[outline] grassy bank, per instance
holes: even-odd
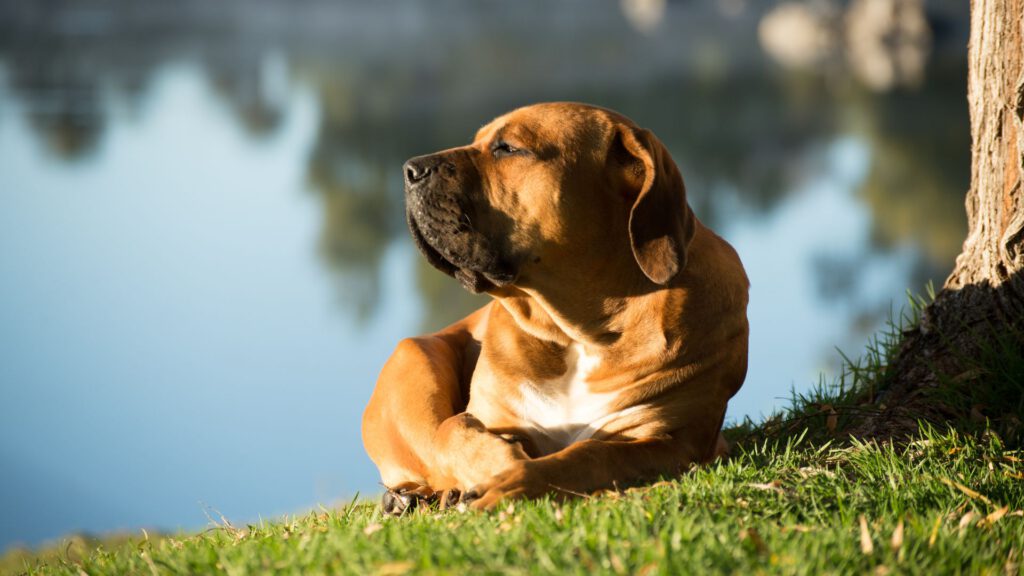
[[[5,567],[47,574],[282,573],[397,574],[401,573],[690,574],[767,571],[789,573],[1018,573],[1024,546],[1024,454],[1006,449],[994,435],[971,437],[925,430],[921,438],[904,449],[868,444],[814,447],[799,440],[745,448],[733,459],[697,471],[679,480],[563,504],[547,501],[514,504],[501,513],[421,513],[398,519],[382,519],[372,504],[359,504],[255,526],[220,525],[201,534],[146,540],[142,535],[130,542],[99,549],[76,561],[54,557],[44,566]]]
[[[81,574],[199,574],[203,573],[382,574],[426,573],[447,574],[574,574],[839,573],[860,574],[1021,573],[1024,561],[1024,455],[1001,428],[979,417],[954,423],[958,429],[922,427],[917,437],[903,446],[857,442],[844,434],[885,384],[885,372],[902,328],[897,324],[878,338],[861,361],[851,362],[838,382],[794,399],[792,409],[757,425],[747,423],[729,431],[736,445],[730,458],[671,481],[565,503],[547,501],[514,504],[495,514],[421,510],[400,519],[382,518],[373,503],[361,503],[257,525],[236,526],[224,521],[202,533],[160,537],[135,536],[127,540],[57,546],[40,554],[8,553],[0,563],[4,573]],[[1019,418],[1022,387],[1020,349],[1012,348],[980,361],[978,369],[999,380],[1004,413]]]

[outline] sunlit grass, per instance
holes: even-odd
[[[6,560],[4,569],[15,572],[76,574],[227,573],[358,574],[401,573],[680,574],[777,572],[803,574],[834,573],[999,573],[1017,570],[1024,544],[1024,467],[1021,452],[1007,449],[995,435],[968,436],[923,428],[919,439],[902,448],[866,443],[815,446],[802,437],[741,447],[730,460],[699,469],[677,480],[566,503],[543,501],[513,504],[496,514],[426,511],[396,519],[381,517],[374,504],[360,503],[254,525],[236,526],[223,522],[202,533],[147,539],[141,534],[127,542],[112,543],[74,560],[55,553],[42,567],[30,559]]]

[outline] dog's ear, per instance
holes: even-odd
[[[608,156],[609,167],[616,175],[613,182],[628,201],[632,201],[628,226],[632,252],[641,269],[650,280],[664,286],[686,266],[687,248],[695,232],[695,218],[686,201],[685,188],[680,172],[665,147],[650,131],[621,124],[616,129]]]

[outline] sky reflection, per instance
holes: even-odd
[[[331,280],[315,253],[320,217],[316,199],[304,193],[304,158],[319,114],[308,94],[298,91],[289,98],[287,119],[272,139],[252,143],[215,102],[194,66],[177,65],[161,71],[153,86],[148,115],[109,126],[88,167],[56,163],[31,140],[16,107],[5,107],[0,124],[0,277],[18,280],[0,284],[0,345],[4,386],[0,391],[0,443],[5,463],[1,540],[39,540],[72,528],[203,525],[205,503],[232,517],[283,513],[375,488],[375,472],[359,447],[357,422],[374,376],[398,334],[417,330],[418,310],[410,247],[398,244],[384,250],[384,307],[357,331],[349,309],[337,305]]]

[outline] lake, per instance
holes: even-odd
[[[876,331],[929,281],[942,285],[966,232],[963,198],[970,180],[963,6],[952,20],[932,22],[934,39],[919,85],[874,92],[840,68],[792,72],[765,56],[757,40],[762,9],[741,1],[669,2],[652,24],[614,2],[504,3],[271,1],[234,2],[0,1],[0,463],[0,550],[16,543],[34,545],[70,532],[198,529],[222,514],[238,524],[380,493],[376,471],[362,450],[358,424],[378,371],[399,339],[443,326],[486,302],[427,265],[414,248],[404,226],[401,165],[408,157],[466,143],[481,124],[518,105],[547,100],[586,101],[619,110],[659,135],[680,165],[696,215],[736,247],[751,277],[749,374],[730,406],[728,420],[760,419],[820,381],[831,382],[842,364],[837,347],[855,358]]]

